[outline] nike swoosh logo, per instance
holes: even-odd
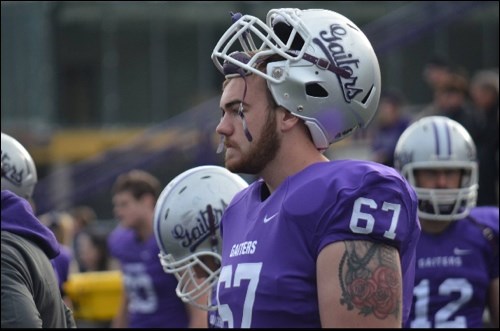
[[[455,247],[453,251],[454,255],[466,255],[471,253],[471,250],[467,249],[461,249],[457,247]]]
[[[268,218],[267,216],[267,214],[264,218],[263,222],[266,223],[267,223],[273,219],[279,214],[277,213],[276,213],[274,214]]]

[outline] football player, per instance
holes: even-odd
[[[478,166],[476,158],[476,147],[470,135],[462,125],[452,119],[441,116],[430,116],[418,120],[405,130],[398,141],[395,152],[395,165],[415,189],[418,197],[418,213],[422,231],[417,247],[414,298],[408,326],[414,328],[483,328],[483,313],[487,307],[489,311],[489,322],[498,329],[499,301],[499,273],[498,242],[499,212],[498,207],[475,207],[477,198],[478,184]]]
[[[329,10],[281,8],[269,10],[265,22],[251,15],[233,15],[233,23],[220,39],[212,53],[212,58],[217,68],[225,77],[220,104],[222,116],[216,130],[221,137],[221,150],[225,148],[225,167],[232,172],[255,175],[258,179],[237,194],[224,213],[221,222],[222,246],[222,265],[217,288],[218,310],[223,327],[309,328],[330,327],[401,327],[409,313],[413,290],[415,248],[420,231],[417,219],[415,192],[403,177],[392,168],[374,162],[350,160],[329,161],[323,153],[330,145],[351,135],[356,129],[366,127],[376,114],[381,90],[380,68],[373,48],[361,29],[345,16]]]

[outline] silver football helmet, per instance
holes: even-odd
[[[9,190],[17,195],[26,199],[31,199],[38,179],[36,167],[32,157],[22,144],[14,138],[2,132],[1,135],[1,190]]]
[[[331,144],[352,134],[357,127],[365,128],[370,123],[377,111],[381,88],[381,76],[378,60],[370,42],[362,31],[352,21],[340,14],[329,10],[319,9],[302,10],[289,8],[269,10],[265,23],[253,16],[247,15],[242,16],[234,15],[232,26],[225,32],[216,45],[211,56],[217,68],[227,77],[243,72],[256,74],[265,78],[276,103],[305,121],[316,147],[323,151]],[[278,61],[268,63],[264,73],[255,67],[267,57],[280,57]],[[259,47],[258,40],[263,41]]]
[[[420,218],[424,219],[448,221],[461,219],[467,216],[476,203],[478,186],[478,174],[476,158],[476,147],[470,135],[462,125],[452,119],[441,116],[428,116],[420,119],[408,127],[400,137],[395,149],[395,167],[408,181],[414,188],[417,194],[419,202],[418,213]],[[461,187],[457,189],[431,189],[419,187],[415,177],[415,171],[421,169],[433,169],[462,169]]]
[[[176,291],[177,296],[186,302],[205,310],[215,310],[210,299],[205,303],[199,302],[199,298],[205,294],[210,294],[213,285],[217,283],[221,264],[221,240],[219,227],[222,215],[229,203],[237,192],[248,186],[247,182],[237,175],[222,167],[207,165],[193,168],[182,173],[173,179],[165,188],[159,197],[155,207],[154,224],[154,232],[160,251],[159,258],[165,272],[174,274],[178,280]]]

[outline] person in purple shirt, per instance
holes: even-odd
[[[421,119],[411,125],[401,136],[395,149],[395,166],[408,180],[415,189],[419,200],[418,211],[422,232],[417,246],[414,296],[410,318],[406,326],[410,328],[482,328],[486,326],[499,327],[499,248],[498,244],[499,224],[499,207],[476,207],[478,184],[478,170],[476,158],[476,147],[470,135],[462,125],[450,118],[439,116],[429,116]],[[483,321],[483,316],[488,316],[487,320]],[[485,308],[489,314],[485,314]]]
[[[217,68],[225,77],[220,105],[223,114],[215,131],[222,137],[218,151],[225,149],[225,167],[232,172],[255,175],[258,179],[237,194],[226,209],[221,220],[222,252],[222,266],[216,290],[219,316],[211,326],[237,328],[401,327],[409,314],[414,278],[415,249],[420,231],[417,219],[417,201],[415,192],[403,177],[394,169],[375,162],[350,160],[330,161],[322,154],[330,145],[367,126],[376,114],[381,90],[380,70],[375,53],[368,39],[353,22],[336,12],[320,9],[274,9],[269,12],[265,23],[251,15],[233,14],[233,24],[224,34],[215,47],[212,58]]]
[[[153,219],[155,205],[161,189],[159,181],[153,175],[141,170],[133,170],[119,176],[112,187],[112,199],[115,215],[120,223],[112,232],[108,238],[108,246],[111,254],[119,263],[123,274],[125,291],[123,297],[123,303],[112,323],[112,327],[149,328],[174,328],[207,327],[207,313],[190,305],[186,305],[176,294],[177,279],[172,275],[164,272],[158,258],[160,251],[156,242],[153,230]]]

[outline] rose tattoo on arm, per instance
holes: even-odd
[[[341,304],[346,305],[348,310],[359,309],[360,313],[365,316],[372,314],[380,319],[384,319],[390,315],[398,316],[401,304],[400,299],[401,283],[397,265],[399,261],[397,254],[394,248],[383,244],[365,241],[345,241],[346,250],[340,262],[339,271],[339,276],[342,293]]]

